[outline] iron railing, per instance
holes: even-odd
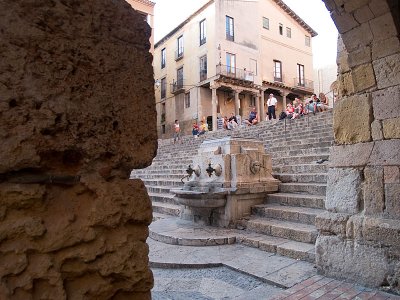
[[[171,91],[174,95],[175,94],[181,93],[185,91],[184,84],[183,80],[179,80],[177,81],[172,83],[171,86]]]
[[[184,54],[184,48],[182,47],[180,48],[178,48],[175,52],[175,60],[179,60],[183,58]]]
[[[254,82],[254,73],[246,70],[244,69],[235,68],[231,66],[223,65],[220,64],[216,66],[216,71],[217,75],[221,75],[232,78]]]
[[[294,86],[300,88],[308,90],[313,90],[314,88],[314,82],[311,80],[306,79],[302,78],[294,78]]]

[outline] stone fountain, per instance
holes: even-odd
[[[193,164],[189,166],[187,170],[188,176],[183,188],[171,190],[176,194],[176,201],[182,206],[180,215],[181,219],[192,221],[197,224],[225,227],[234,227],[239,219],[250,215],[252,206],[262,203],[268,193],[277,192],[279,181],[272,177],[272,167],[271,156],[265,153],[263,143],[252,139],[225,137],[226,138],[204,141],[201,145],[197,155],[193,160]]]

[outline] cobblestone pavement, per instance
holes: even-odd
[[[152,296],[153,300],[180,300],[197,299],[201,300],[224,299],[240,299],[253,300],[264,299],[270,299],[275,295],[282,292],[283,289],[270,285],[258,279],[238,272],[225,267],[216,267],[214,268],[190,269],[165,269],[153,268],[153,272],[155,280],[155,285],[152,291]]]
[[[362,300],[366,299],[375,300],[400,300],[400,297],[375,290],[317,275],[317,271],[313,264],[281,256],[239,244],[201,247],[172,245],[155,241],[149,238],[148,242],[150,249],[149,257],[155,280],[155,285],[152,291],[153,299],[160,300],[222,299],[265,300],[269,299],[280,300],[312,300],[316,299],[323,300],[333,299],[340,300],[347,299]]]

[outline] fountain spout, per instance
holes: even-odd
[[[192,173],[193,174],[195,170],[190,166],[192,165],[189,165],[187,169],[186,170],[186,171],[190,178],[191,175],[192,177]]]
[[[214,172],[216,176],[220,176],[222,173],[222,168],[220,164],[215,165],[214,169],[211,165],[211,163],[209,163],[207,168],[206,171],[208,174],[210,178]]]

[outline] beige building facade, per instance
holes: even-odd
[[[142,15],[149,25],[151,27],[152,31],[150,39],[151,45],[151,51],[149,52],[153,53],[154,51],[154,9],[155,3],[151,1],[147,0],[126,0],[132,7],[134,9],[140,13]]]
[[[273,93],[278,100],[277,113],[281,111],[287,102],[297,97],[303,98],[313,93],[313,81],[312,48],[311,39],[318,34],[280,0],[262,0],[249,2],[229,0],[211,0],[163,38],[155,44],[154,63],[156,86],[157,119],[159,138],[171,137],[173,120],[178,119],[185,134],[190,134],[192,127],[192,123],[201,120],[207,120],[210,130],[216,130],[218,126],[218,118],[233,113],[243,119],[247,118],[252,107],[257,107],[259,120],[265,120],[266,112],[266,101],[269,94]]]

